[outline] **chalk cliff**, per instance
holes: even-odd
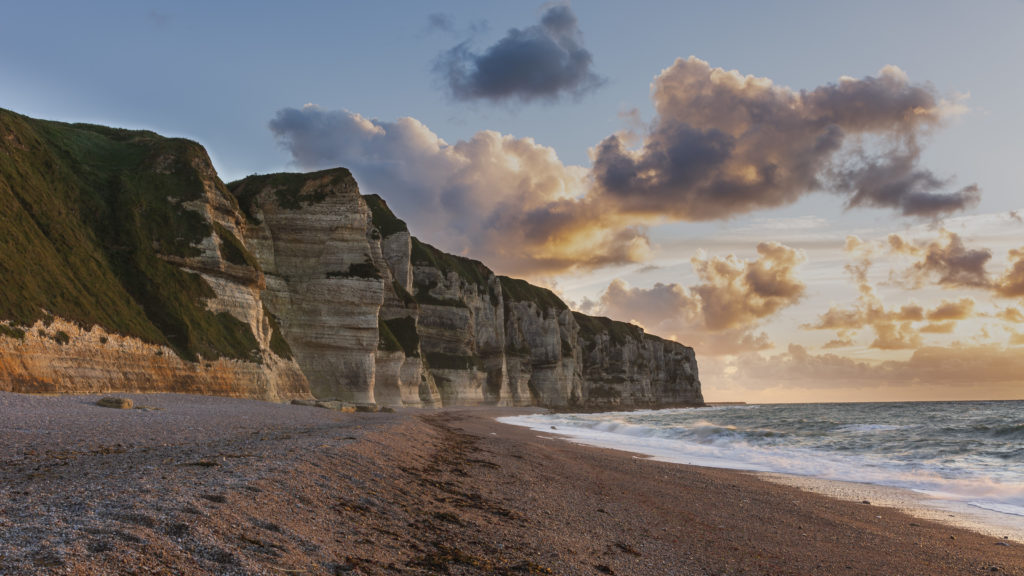
[[[317,398],[387,406],[494,405],[612,408],[702,403],[694,350],[647,334],[636,326],[572,312],[553,292],[494,273],[482,263],[443,252],[415,238],[380,196],[362,196],[352,174],[341,168],[306,174],[257,175],[226,185],[217,176],[204,149],[196,143],[146,132],[34,120],[0,109],[0,299],[0,390],[58,393],[128,391],[172,391],[229,395],[268,399]]]
[[[0,109],[0,283],[0,391],[75,393],[118,391],[166,391],[218,394],[276,400],[310,396],[307,381],[263,306],[264,275],[240,239],[247,234],[235,200],[217,176],[204,149],[191,141],[165,138],[150,132],[34,120]]]

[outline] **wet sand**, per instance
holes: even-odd
[[[137,403],[157,410],[118,410],[94,406],[95,397],[41,397],[0,394],[0,574],[872,574],[1024,574],[1024,545],[910,517],[891,508],[843,501],[766,481],[751,474],[655,462],[620,452],[580,446],[530,430],[496,423],[493,417],[518,411],[491,409],[345,414],[317,408],[184,395],[127,395]]]

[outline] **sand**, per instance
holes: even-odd
[[[0,574],[873,574],[1024,574],[1024,545],[912,517],[891,508],[838,500],[737,472],[655,462],[626,453],[580,446],[538,432],[497,423],[493,417],[517,411],[490,409],[345,414],[317,408],[185,395],[128,395],[136,408],[123,410],[95,406],[96,397],[46,397],[0,394]]]

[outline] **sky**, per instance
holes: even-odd
[[[705,400],[763,402],[1024,399],[1024,83],[1023,2],[651,2],[297,2],[0,2],[0,106],[32,117],[145,129],[200,141],[225,182],[256,173],[349,167],[365,193],[380,193],[420,238],[443,249],[482,260],[496,271],[550,287],[577,310],[631,322],[696,348]]]

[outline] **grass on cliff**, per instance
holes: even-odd
[[[414,237],[410,240],[412,245],[411,254],[411,260],[414,265],[431,266],[436,268],[446,275],[453,272],[467,282],[486,287],[493,272],[479,261],[445,253],[430,245],[422,242]]]
[[[400,232],[408,232],[407,224],[396,216],[390,209],[385,201],[379,195],[374,194],[362,196],[364,200],[371,211],[373,226],[377,228],[383,237],[387,237]]]
[[[325,201],[330,195],[330,188],[337,186],[357,186],[349,170],[341,167],[310,173],[278,173],[263,175],[255,175],[227,184],[227,188],[237,200],[239,207],[248,220],[255,223],[261,223],[255,215],[254,204],[260,195],[268,191],[273,194],[277,205],[288,210],[298,210],[305,206],[314,205]],[[321,185],[311,187],[310,183],[319,180],[325,180]]]
[[[53,314],[86,326],[97,324],[110,331],[134,336],[151,343],[170,345],[184,358],[250,357],[259,346],[246,324],[227,314],[213,314],[205,309],[204,300],[213,296],[211,288],[198,276],[183,271],[160,256],[189,257],[200,254],[194,245],[212,234],[211,227],[200,214],[185,207],[183,203],[204,198],[203,173],[210,161],[201,145],[183,139],[165,138],[151,132],[36,120],[0,109],[0,245],[0,317],[24,326]],[[223,184],[213,176],[216,185],[226,194]]]
[[[643,329],[633,324],[612,320],[606,317],[595,317],[586,315],[579,312],[573,311],[574,317],[580,328],[579,336],[588,341],[593,341],[594,337],[603,332],[607,332],[611,342],[617,345],[621,345],[632,339],[639,343],[645,336]]]
[[[378,316],[378,332],[379,336],[378,345],[378,349],[384,351],[402,351],[403,347],[395,336],[391,331],[387,323],[383,319]]]
[[[383,324],[405,353],[406,357],[417,357],[420,355],[419,350],[419,337],[415,318],[408,316],[383,321]]]
[[[499,276],[504,301],[533,302],[542,310],[546,311],[553,308],[559,312],[568,308],[564,302],[550,290],[533,285],[523,280],[511,278],[506,276]]]

